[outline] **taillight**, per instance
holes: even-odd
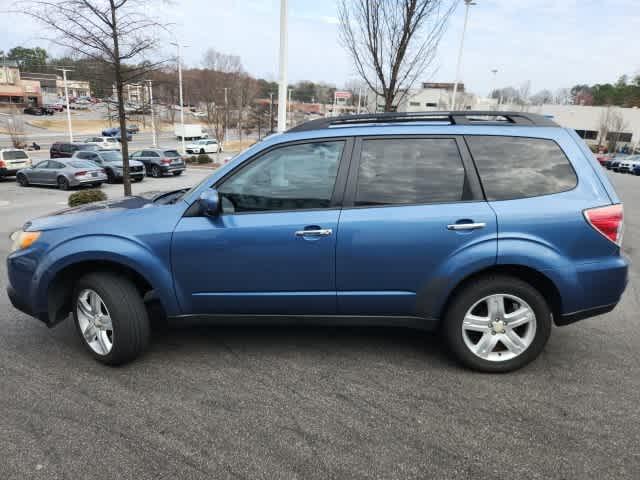
[[[87,171],[79,171],[74,174],[76,177],[83,176],[87,174]]]
[[[0,168],[4,168],[6,167],[6,163],[4,161],[0,160]]]
[[[612,205],[584,210],[584,216],[591,226],[605,237],[619,246],[621,245],[623,233],[623,204]]]
[[[167,158],[161,160],[161,164],[162,164],[166,165],[171,164],[171,159]]]

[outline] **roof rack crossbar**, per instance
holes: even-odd
[[[299,132],[345,126],[354,126],[366,124],[384,124],[418,122],[445,122],[456,125],[473,125],[473,124],[537,126],[559,126],[550,118],[542,115],[523,112],[484,111],[431,111],[429,112],[392,112],[331,117],[322,118],[303,123],[287,131]]]

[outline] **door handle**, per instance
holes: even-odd
[[[455,223],[457,224],[453,224],[447,225],[447,229],[450,230],[458,231],[471,230],[481,229],[485,227],[486,227],[486,223]]]
[[[295,232],[295,237],[316,237],[329,236],[333,234],[332,229],[312,229],[308,230],[300,230]]]

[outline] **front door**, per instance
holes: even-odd
[[[356,146],[344,208],[340,219],[336,253],[338,313],[345,315],[373,315],[424,316],[427,304],[437,303],[440,299],[424,298],[437,289],[428,287],[446,284],[452,275],[467,269],[471,271],[495,263],[497,245],[496,215],[484,200],[463,142],[458,138],[413,137],[391,138],[363,139]]]
[[[184,314],[332,314],[336,312],[335,245],[340,210],[338,197],[343,190],[339,180],[351,142],[344,140],[328,140],[278,146],[246,162],[216,185],[221,198],[222,212],[218,217],[195,216],[182,218],[173,234],[172,263],[177,294]]]

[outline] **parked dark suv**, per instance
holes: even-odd
[[[147,175],[157,178],[167,174],[171,174],[175,176],[181,175],[186,168],[186,164],[177,150],[173,149],[152,148],[134,152],[128,156],[130,159],[142,162],[145,166]]]
[[[80,143],[62,142],[55,142],[50,148],[50,158],[71,158],[76,151],[97,151],[101,148],[97,145],[93,144]]]
[[[473,369],[502,373],[528,364],[542,352],[555,324],[560,326],[613,310],[626,287],[628,263],[621,253],[623,207],[607,176],[576,131],[561,127],[547,117],[519,112],[432,112],[323,118],[306,123],[250,147],[193,188],[81,206],[27,222],[23,230],[13,233],[14,244],[7,262],[11,303],[52,326],[72,314],[81,340],[95,358],[107,364],[121,364],[139,356],[149,341],[149,304],[159,305],[171,322],[282,322],[401,326],[438,331],[458,360]],[[571,337],[569,331],[558,339],[549,358]],[[604,331],[615,330],[615,318],[601,323]]]

